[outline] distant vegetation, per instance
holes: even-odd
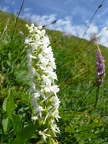
[[[97,46],[91,42],[84,39],[80,39],[74,36],[68,36],[59,31],[49,30],[47,28],[47,35],[49,36],[51,44],[54,54],[55,60],[57,67],[57,74],[58,80],[57,84],[59,85],[60,91],[58,95],[61,101],[59,112],[61,117],[60,121],[57,123],[60,129],[61,133],[57,135],[57,139],[60,144],[108,144],[108,80],[108,49],[103,46],[99,46],[102,54],[105,60],[105,75],[104,80],[101,85],[101,87],[98,87],[96,81],[96,56]],[[28,81],[29,81],[27,64],[26,55],[26,47],[24,44],[24,38],[28,35],[28,31],[25,25],[27,22],[19,18],[15,28],[16,17],[12,14],[6,13],[0,11],[0,122],[0,143],[9,144],[14,144],[14,140],[20,131],[23,133],[22,129],[27,125],[31,123],[31,112],[30,97],[29,86]],[[25,140],[27,144],[34,144],[38,141],[38,137],[34,132],[33,136],[28,134],[30,138]],[[9,112],[6,111],[7,107],[5,98],[10,97],[9,101],[10,103]],[[18,126],[19,120],[21,122]],[[17,123],[16,125],[13,123]]]

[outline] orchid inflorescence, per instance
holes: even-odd
[[[43,141],[47,141],[47,137],[48,138],[55,136],[57,135],[55,134],[60,132],[60,131],[56,124],[56,121],[58,121],[60,117],[59,114],[58,107],[59,109],[60,102],[59,98],[57,96],[57,92],[59,92],[59,88],[58,87],[55,83],[55,80],[57,80],[57,76],[55,72],[56,68],[55,61],[49,39],[45,31],[42,26],[38,26],[38,27],[33,24],[30,25],[32,26],[25,25],[28,27],[29,33],[28,37],[25,40],[25,44],[29,46],[28,50],[27,51],[28,65],[30,81],[30,92],[32,93],[32,97],[31,106],[32,104],[34,110],[33,111],[32,120],[34,121],[38,121],[39,123],[44,129],[40,129],[39,132],[43,139]]]
[[[105,75],[105,66],[104,62],[105,64],[104,58],[101,53],[101,52],[99,48],[96,52],[96,65],[97,69],[96,73],[97,75],[96,82],[98,87],[101,87],[102,81],[103,83],[103,78]]]

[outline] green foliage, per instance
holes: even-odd
[[[64,36],[61,32],[57,31],[47,30],[47,33],[50,38],[57,66],[58,84],[60,88],[59,96],[61,100],[60,113],[61,118],[58,124],[60,128],[61,133],[57,135],[58,142],[61,144],[107,144],[108,142],[108,95],[108,90],[107,88],[108,84],[107,67],[108,69],[107,59],[108,51],[106,47],[100,46],[100,48],[105,59],[106,71],[106,75],[104,79],[104,83],[97,93],[97,88],[95,79],[96,77],[96,66],[95,68],[96,58],[95,52],[97,47],[88,41],[83,39],[81,41],[79,45],[76,44],[81,40],[78,38],[73,36],[69,37]],[[39,139],[36,130],[38,125],[36,122],[35,124],[31,122],[31,113],[32,109],[30,103],[29,85],[28,82],[29,81],[28,74],[26,59],[26,48],[24,45],[24,40],[27,35],[27,30],[25,26],[26,22],[20,19],[19,19],[15,29],[14,36],[13,33],[16,17],[11,14],[4,13],[0,10],[0,31],[1,35],[0,42],[0,99],[0,138],[0,143],[18,144],[31,143],[36,143]],[[24,35],[20,35],[19,31],[23,31]],[[97,101],[96,107],[94,106]],[[96,95],[99,99],[97,100]]]
[[[36,129],[38,124],[37,123],[33,124],[35,123],[32,123],[28,125],[17,134],[15,139],[13,140],[11,140],[13,141],[9,143],[12,144],[20,144],[18,143],[23,144],[29,140],[35,132]]]

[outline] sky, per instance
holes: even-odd
[[[107,31],[108,25],[108,0],[25,0],[20,16],[22,18],[30,21],[33,23],[40,25],[48,25],[47,28],[50,29],[58,30],[64,32],[68,34],[74,35],[81,38],[90,39],[90,35],[94,33],[101,36],[100,37],[100,41],[99,43],[107,47],[108,47],[108,29]],[[0,0],[0,9],[6,12],[10,12],[16,14],[16,16],[21,6],[23,0]],[[55,24],[51,24],[54,20],[58,20]],[[102,5],[99,9],[98,7],[101,3]]]

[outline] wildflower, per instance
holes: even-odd
[[[25,34],[21,31],[19,31],[19,34],[23,35]]]
[[[60,133],[60,131],[56,124],[52,124],[51,129],[56,133]]]
[[[100,87],[102,82],[103,82],[103,78],[105,75],[105,66],[104,61],[105,63],[104,58],[101,54],[100,50],[97,50],[96,53],[96,59],[97,57],[96,61],[96,65],[97,69],[96,73],[97,75],[96,82],[98,87]]]
[[[52,136],[50,135],[46,133],[44,133],[48,130],[46,129],[43,131],[39,131],[39,134],[42,135],[44,141],[46,142],[46,138]]]
[[[36,121],[38,118],[39,117],[36,116],[32,117],[32,120]]]
[[[32,99],[31,104],[33,107],[33,113],[32,120],[37,120],[44,128],[44,130],[42,132],[39,128],[39,134],[43,137],[44,143],[47,139],[47,137],[55,136],[55,133],[60,131],[56,124],[55,121],[56,120],[58,121],[60,117],[59,114],[58,107],[59,109],[60,101],[58,97],[57,96],[58,91],[59,93],[59,89],[58,87],[55,83],[55,80],[57,80],[57,76],[55,71],[56,69],[55,61],[53,53],[48,36],[45,35],[45,31],[42,27],[42,26],[37,27],[32,24],[29,26],[27,25],[29,31],[29,35],[25,40],[25,45],[26,43],[29,47],[29,49],[27,51],[28,65],[30,81],[30,91],[32,94]],[[53,117],[54,122],[53,124],[51,123],[52,119]]]
[[[54,107],[57,108],[59,107],[60,101],[57,96],[55,96],[52,98],[54,105]]]

